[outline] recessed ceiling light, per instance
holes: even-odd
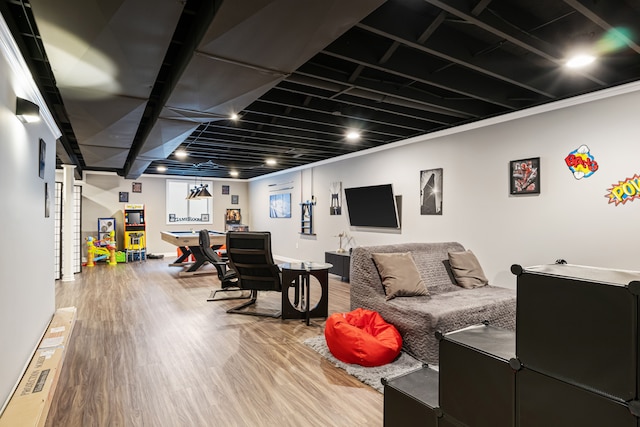
[[[239,120],[239,118],[238,114],[234,113],[230,115],[230,119],[235,121]]]
[[[158,172],[165,172],[167,170],[166,166],[158,166],[157,169]]]
[[[592,55],[586,54],[577,54],[568,60],[566,64],[567,68],[579,68],[584,67],[594,62],[596,58]]]
[[[347,140],[352,141],[354,141],[359,140],[361,135],[360,132],[351,130],[353,131],[349,131],[346,136]]]
[[[230,174],[230,176],[235,177],[239,176],[239,175],[238,171],[234,170],[233,170],[229,172]]]
[[[188,155],[189,154],[185,151],[183,150],[179,150],[175,152],[175,156],[178,158],[183,159],[187,157]]]
[[[266,159],[266,164],[270,166],[273,166],[277,164],[277,161],[275,159],[269,158],[270,159]]]

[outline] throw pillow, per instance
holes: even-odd
[[[381,277],[387,301],[399,296],[412,296],[429,295],[428,291],[418,271],[410,252],[405,253],[373,253],[372,256],[375,264]]]
[[[471,250],[467,250],[462,252],[449,252],[448,255],[451,268],[455,279],[458,285],[464,288],[470,289],[487,285],[488,281],[480,265],[478,260]]]

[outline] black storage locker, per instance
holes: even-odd
[[[638,419],[631,412],[627,404],[608,398],[583,388],[562,381],[525,368],[517,372],[517,403],[516,407],[518,427],[543,427],[547,426],[586,427],[639,427]]]
[[[512,272],[517,275],[517,316],[516,333],[487,325],[478,325],[445,334],[437,334],[440,341],[439,373],[430,369],[422,369],[389,381],[385,384],[384,410],[384,426],[491,427],[545,427],[549,426],[612,427],[640,427],[640,312],[640,272],[635,272],[564,264],[524,267],[512,265]]]
[[[515,372],[508,362],[515,357],[515,336],[514,332],[485,325],[478,325],[440,336],[439,352],[440,356],[439,374],[440,378],[440,407],[445,414],[467,425],[475,427],[513,427],[515,418]]]
[[[517,276],[517,326],[516,353],[519,360],[525,367],[592,390],[622,401],[637,399],[640,374],[638,367],[639,341],[638,295],[640,291],[640,274],[636,272],[603,269],[565,264],[557,264],[523,268],[516,265],[511,268]]]
[[[441,414],[438,405],[438,372],[427,367],[384,381],[384,426],[389,427],[399,426],[406,427],[418,426],[425,427],[439,427],[438,418]]]

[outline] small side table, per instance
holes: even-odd
[[[307,326],[311,317],[328,317],[328,272],[332,265],[328,263],[314,262],[288,262],[277,265],[282,269],[282,280],[283,284],[282,295],[282,319],[295,318],[305,318]],[[310,307],[310,276],[315,277],[320,284],[322,292],[320,299],[315,307]],[[293,286],[298,288],[296,290],[296,295],[300,300],[301,307],[304,307],[304,311],[300,311],[293,305],[289,299],[289,288]]]

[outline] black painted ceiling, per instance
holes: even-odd
[[[349,0],[228,0],[224,1],[128,0],[2,0],[2,11],[63,134],[58,144],[58,163],[75,163],[78,171],[91,170],[113,171],[130,179],[145,173],[158,173],[157,166],[166,166],[165,174],[227,178],[232,169],[243,179],[307,164],[455,126],[634,81],[640,78],[640,3],[636,0]],[[565,68],[566,59],[575,48],[589,49],[599,55],[595,63],[579,71]],[[357,142],[346,141],[345,133],[353,128],[361,130],[362,138]],[[180,160],[172,153],[183,148],[189,157]],[[237,122],[227,118],[231,111],[240,114]],[[275,167],[265,164],[268,157],[277,160]]]

